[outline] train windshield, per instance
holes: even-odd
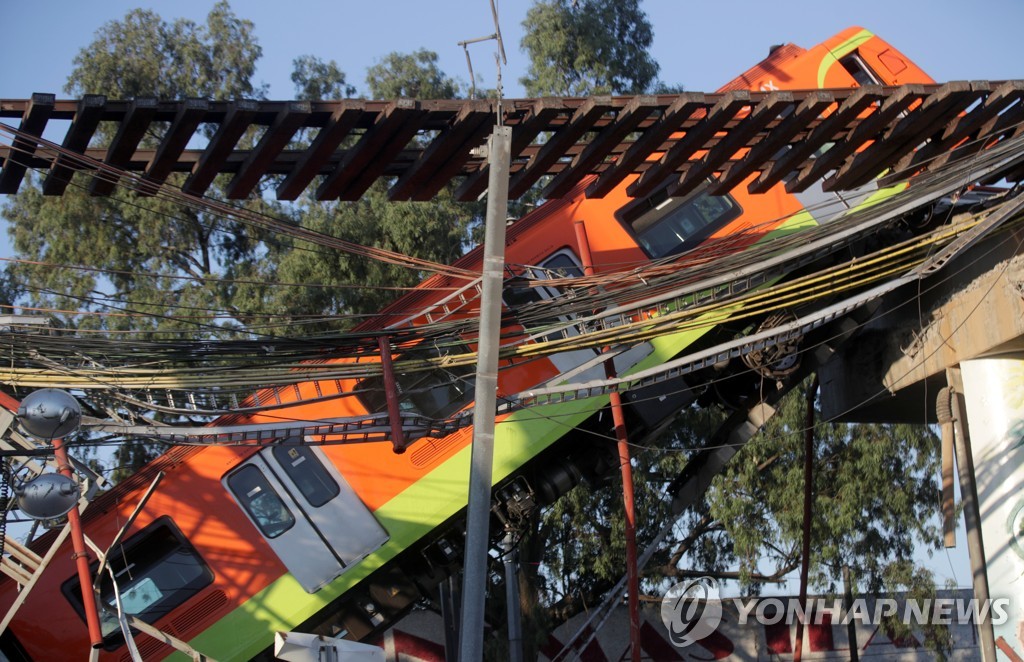
[[[544,280],[582,277],[583,268],[575,254],[567,248],[554,253],[536,266],[526,266],[521,275],[507,283],[502,295],[504,303],[510,308],[516,308],[546,300],[558,298],[564,294],[563,288],[549,285],[525,286],[525,280]]]
[[[564,296],[566,289],[564,285],[553,285],[536,284],[532,287],[526,287],[523,281],[529,280],[542,281],[570,278],[578,278],[584,275],[583,266],[575,253],[568,248],[563,248],[548,256],[538,265],[525,267],[521,275],[513,281],[509,281],[503,293],[503,299],[524,326],[531,326],[531,316],[547,317],[548,313],[540,309],[530,310],[530,305],[546,301],[554,303],[561,299],[572,299]],[[562,375],[576,369],[593,359],[600,352],[597,348],[566,349],[547,356]],[[580,335],[581,330],[574,322],[577,315],[570,312],[556,317],[555,330],[549,333],[540,328],[532,338],[538,342],[555,341]],[[603,366],[598,365],[583,373],[577,373],[575,379],[583,381],[597,378],[603,374]]]
[[[646,199],[636,201],[617,212],[616,216],[630,228],[638,244],[652,258],[659,258],[679,253],[694,247],[742,213],[739,204],[729,195],[712,196],[703,191],[681,198],[668,197],[663,188]]]
[[[841,58],[840,63],[843,67],[854,79],[858,85],[886,84],[865,62],[856,52]]]

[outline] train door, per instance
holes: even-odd
[[[522,276],[527,279],[546,280],[557,278],[575,278],[583,275],[583,269],[576,255],[570,249],[562,249],[549,256],[538,265],[527,267]],[[563,292],[555,286],[541,286],[512,293],[507,291],[505,295],[506,303],[521,304],[557,299]],[[556,367],[560,373],[564,373],[584,363],[596,355],[596,349],[578,349],[556,353],[548,357]],[[555,332],[550,334],[537,336],[537,340],[555,340],[563,337],[561,332]],[[574,325],[565,329],[565,337],[574,337],[579,335],[579,331]],[[558,318],[559,322],[565,323],[571,321],[576,315],[565,315]]]
[[[341,574],[349,567],[380,547],[388,538],[388,534],[343,477],[316,447],[284,444],[264,449],[225,476],[222,482],[284,564],[306,591],[314,592]]]
[[[560,352],[548,357],[562,375],[554,381],[561,382],[570,377],[572,381],[580,382],[603,378],[605,374],[603,363],[594,363],[594,359],[602,352],[594,347]],[[583,275],[583,266],[576,254],[567,247],[546,257],[539,265],[527,267],[522,275],[526,279],[545,280],[560,278],[576,278]],[[507,290],[505,294],[506,303],[516,305],[559,298],[564,294],[559,287],[543,285],[538,287],[511,292]],[[617,372],[623,372],[653,351],[650,343],[644,342],[614,357],[614,364]],[[537,340],[562,339],[562,330],[536,336]],[[564,331],[564,337],[575,337],[581,334],[577,326],[569,326]],[[558,317],[560,323],[569,323],[577,317],[574,313]],[[576,369],[589,364],[588,368],[581,371]]]

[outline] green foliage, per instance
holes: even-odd
[[[267,333],[313,333],[343,330],[377,311],[429,274],[289,240],[268,244],[266,253],[258,263],[231,265],[231,301],[241,310],[262,311],[260,317],[243,316],[248,325],[278,324],[276,328],[264,327]],[[430,202],[392,202],[387,199],[388,181],[376,182],[359,201],[319,202],[306,195],[297,202],[294,212],[306,228],[358,244],[390,250],[445,264],[453,262],[465,252],[483,210],[479,203],[457,203],[447,188]],[[368,71],[367,82],[373,98],[452,98],[459,92],[456,83],[437,67],[437,54],[421,49],[410,54],[390,53]],[[292,78],[298,84],[299,77],[315,81],[344,81],[344,75],[334,66],[303,58],[303,65]],[[308,283],[311,287],[280,287],[274,283]],[[307,85],[302,89],[320,91]]]
[[[653,85],[651,92],[653,94],[681,94],[687,91],[683,84],[670,84],[660,80]]]
[[[74,185],[61,197],[45,197],[35,185],[23,187],[23,191],[3,208],[16,253],[26,259],[60,267],[46,269],[37,264],[12,264],[7,273],[29,297],[32,305],[60,310],[118,313],[114,315],[59,315],[61,324],[69,328],[145,331],[155,339],[170,331],[210,329],[216,322],[207,311],[225,310],[221,287],[216,280],[218,264],[253,259],[254,240],[235,223],[174,205],[160,199],[139,200],[134,194],[119,189],[110,198],[94,197]]]
[[[650,55],[649,48],[653,40],[653,29],[637,0],[543,0],[532,6],[522,24],[526,32],[520,44],[530,57],[529,73],[520,79],[529,96],[587,96],[597,94],[636,94],[648,91],[656,79],[659,66]]]
[[[6,314],[11,313],[15,303],[23,294],[18,284],[12,277],[8,271],[5,269],[0,272],[0,314]]]
[[[165,99],[196,97],[214,99],[233,99],[265,96],[265,88],[253,86],[252,78],[262,51],[256,40],[251,22],[237,18],[226,0],[214,4],[204,27],[182,18],[170,24],[150,10],[133,9],[120,21],[111,21],[98,30],[92,43],[81,50],[74,60],[74,70],[64,88],[70,94],[104,94],[112,98],[131,98],[141,96],[153,96]]]
[[[248,325],[276,321],[280,326],[269,333],[305,334],[349,328],[363,316],[372,314],[401,294],[401,288],[413,287],[426,275],[404,268],[299,242],[289,242],[273,248],[263,260],[244,271],[240,265],[232,268],[231,275],[235,280],[230,298],[240,309],[260,310],[265,317],[247,320]],[[303,202],[301,214],[304,227],[352,242],[413,255],[440,263],[451,263],[462,255],[471,225],[477,220],[478,206],[457,202],[444,190],[433,202],[391,202],[386,198],[387,186],[379,181],[359,201],[328,203]],[[281,287],[274,282],[307,283],[311,287]]]
[[[936,588],[933,575],[929,570],[917,567],[910,561],[898,561],[890,564],[886,567],[883,578],[884,587],[887,592],[904,591],[907,598],[922,602],[936,599]],[[922,626],[905,624],[894,614],[883,619],[882,628],[886,636],[892,641],[917,639],[920,634],[925,646],[929,651],[934,651],[938,661],[944,662],[953,647],[952,635],[948,626],[941,624],[926,624]]]
[[[877,591],[883,588],[885,573],[890,564],[911,561],[916,542],[937,545],[937,483],[938,441],[926,426],[816,423],[814,435],[814,471],[812,539],[812,584],[820,589],[835,591],[834,581],[846,564],[861,581],[863,590]],[[774,574],[798,566],[803,520],[803,389],[796,390],[783,400],[780,410],[751,445],[746,446],[714,482],[708,494],[711,515],[722,524],[732,540],[742,583],[756,583],[753,577],[764,572],[767,565]]]
[[[546,632],[585,609],[594,609],[626,571],[625,522],[621,474],[616,471],[600,484],[581,484],[543,511],[520,543],[521,570],[523,577],[520,586],[528,637],[534,647],[543,644]],[[699,446],[713,431],[722,417],[717,409],[692,410],[688,420],[690,425],[677,428],[672,435],[658,442],[658,447],[632,448],[636,537],[641,550],[649,545],[665,523],[675,517],[665,493],[666,484],[682,470],[688,456],[679,449]],[[662,546],[649,565],[641,586],[642,592],[660,594],[670,550]],[[682,537],[702,518],[702,512],[683,513],[677,530]],[[720,531],[711,530],[694,548],[694,554],[699,555],[704,546],[713,547],[721,543]],[[614,452],[614,440],[594,436],[593,453]]]
[[[335,61],[326,62],[312,55],[304,55],[293,60],[293,71],[291,78],[296,90],[296,99],[310,101],[339,99],[353,96],[356,92],[355,87],[347,83],[345,73],[340,69]]]
[[[692,576],[710,575],[738,583],[743,595],[758,595],[764,586],[799,569],[803,519],[805,384],[782,399],[778,412],[714,480],[703,501],[683,513],[673,514],[664,492],[665,485],[682,470],[694,449],[703,447],[726,416],[718,407],[687,408],[658,442],[658,448],[634,449],[633,464],[638,549],[643,550],[665,523],[676,521],[671,533],[641,575],[641,592],[661,596],[668,585]],[[920,593],[935,590],[929,572],[914,565],[915,545],[938,546],[938,444],[935,435],[925,426],[816,423],[815,429],[814,506],[812,527],[811,590],[836,594],[843,565],[851,567],[861,593],[907,589]],[[560,623],[580,611],[599,604],[604,593],[626,572],[621,481],[616,474],[606,486],[579,486],[545,511],[522,545],[526,573],[534,562],[542,568],[532,582],[541,623]],[[942,650],[942,632],[926,633],[930,647]]]
[[[442,71],[437,64],[438,56],[436,52],[420,49],[408,54],[391,52],[367,70],[366,81],[370,96],[375,99],[394,99],[401,98],[424,99],[444,99],[459,98],[459,86],[457,82]]]

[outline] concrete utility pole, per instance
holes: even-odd
[[[955,431],[956,464],[964,509],[964,521],[967,527],[967,545],[974,582],[974,595],[980,605],[984,605],[993,597],[1014,597],[1011,578],[1016,574],[1012,551],[1019,528],[1011,532],[1011,523],[1016,521],[1008,516],[1012,502],[1017,501],[1021,461],[1018,436],[1010,431],[1016,421],[1024,420],[1024,407],[1020,406],[1019,392],[1014,392],[1014,373],[1024,375],[1021,358],[1008,355],[1006,359],[982,359],[962,362],[946,371],[949,396],[949,409]],[[1008,610],[1011,617],[1004,636],[997,636],[990,612],[977,622],[983,662],[995,662],[997,645],[1015,641],[1018,606],[1011,603]],[[996,533],[989,542],[999,552],[992,555],[990,566],[985,554],[985,535]],[[980,444],[975,448],[972,428],[977,428]],[[971,414],[965,396],[972,400]],[[977,462],[975,456],[976,448],[981,448]],[[1008,399],[1012,404],[1009,410],[1005,407]],[[998,488],[1009,488],[1001,495]],[[989,577],[995,578],[994,583],[989,584]],[[978,476],[984,477],[980,486]],[[981,474],[975,469],[981,465]]]
[[[459,660],[471,662],[482,658],[493,460],[498,360],[500,338],[501,302],[504,266],[506,221],[512,132],[510,127],[497,125],[487,142],[489,177],[486,212],[478,355],[475,392],[474,424],[467,512],[467,528],[464,562]]]
[[[960,480],[961,497],[967,534],[967,543],[972,571],[974,596],[980,603],[986,603],[990,598],[978,497],[968,424],[966,420],[966,409],[963,398],[963,386],[959,367],[947,369],[948,390],[950,397],[950,407],[956,432],[955,437],[956,462]],[[987,618],[978,624],[981,651],[984,662],[995,661],[995,648],[993,628],[990,620]]]

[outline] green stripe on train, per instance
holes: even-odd
[[[287,630],[314,615],[328,604],[465,506],[470,463],[470,450],[468,446],[374,512],[391,537],[388,543],[326,587],[314,594],[306,593],[289,573],[272,583],[190,642],[195,649],[218,660],[247,659],[271,645],[274,631]],[[496,428],[494,482],[500,481],[607,403],[608,396],[535,407],[513,413]],[[655,339],[651,344],[655,350],[633,369],[640,370],[662,363],[680,352],[707,330],[701,329]],[[172,659],[187,660],[184,655],[176,654]]]
[[[820,62],[817,77],[817,85],[820,89],[825,87],[825,80],[829,69],[841,59],[853,51],[865,42],[874,37],[874,34],[867,30],[863,29],[839,45],[823,57],[822,61]]]

